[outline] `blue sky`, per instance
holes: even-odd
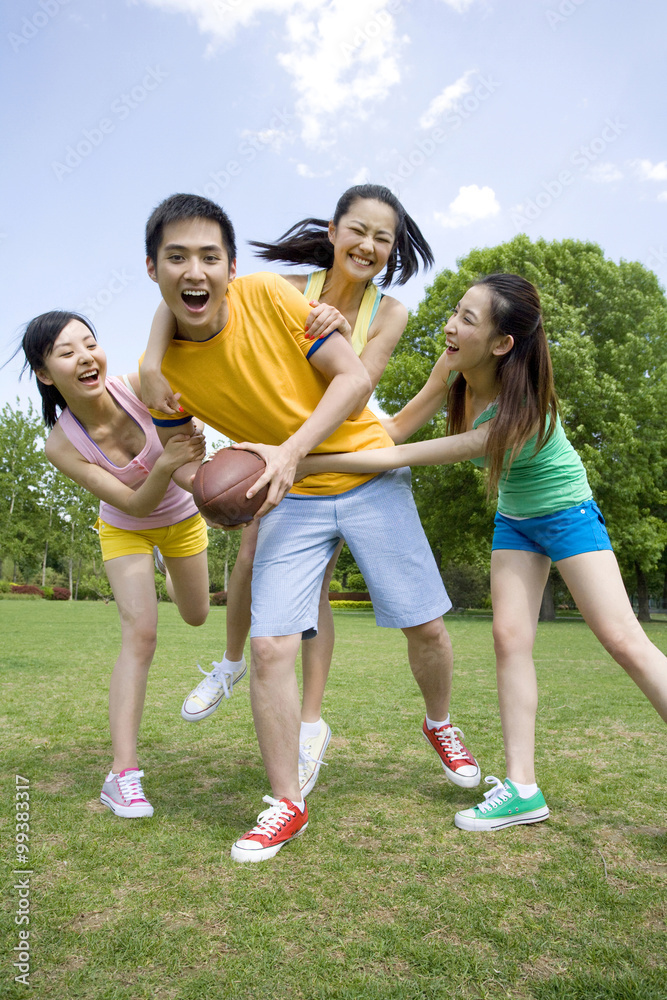
[[[340,192],[366,179],[393,188],[434,248],[437,272],[475,247],[496,245],[524,230],[532,238],[593,240],[613,259],[640,260],[667,284],[667,162],[665,90],[667,15],[662,3],[628,4],[626,0],[45,0],[18,0],[2,8],[4,127],[0,252],[6,285],[1,358],[6,361],[23,323],[51,308],[76,308],[93,318],[113,372],[135,370],[158,298],[144,268],[143,226],[154,205],[175,191],[197,191],[223,204],[238,229],[240,274],[260,269],[245,240],[273,238],[305,216],[330,217]],[[16,360],[0,372],[2,402],[38,397],[25,381],[18,385]],[[411,309],[419,303],[435,271],[420,275],[396,293]]]

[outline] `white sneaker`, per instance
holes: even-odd
[[[207,673],[198,663],[198,669],[206,676],[186,698],[181,709],[181,717],[187,721],[197,722],[209,716],[216,711],[224,698],[230,698],[233,692],[234,685],[244,677],[247,671],[247,665],[244,656],[240,663],[232,664],[224,656],[222,662],[212,662],[213,670]]]
[[[312,790],[317,781],[320,768],[331,737],[330,727],[323,720],[320,732],[317,736],[307,738],[299,744],[299,780],[301,792],[304,797]]]

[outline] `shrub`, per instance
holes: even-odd
[[[214,593],[210,594],[210,606],[226,606],[227,602],[227,591],[219,591]]]
[[[464,565],[450,565],[442,573],[443,580],[455,608],[482,608],[489,597],[490,591],[489,575],[487,571],[477,566],[462,564]]]
[[[373,606],[371,601],[339,600],[331,601],[331,609],[355,609],[372,610]]]
[[[4,580],[0,580],[0,593],[10,593],[12,585],[9,581]]]
[[[71,593],[68,588],[55,586],[53,589],[53,600],[64,601],[69,601],[71,597]]]
[[[329,586],[329,593],[334,592],[339,593],[343,591],[342,583],[338,580],[332,579]]]
[[[24,584],[23,585],[11,584],[11,593],[16,594],[28,594],[44,598],[44,591],[36,585]]]
[[[365,592],[368,588],[362,574],[353,572],[348,574],[347,573],[346,586],[348,590]]]

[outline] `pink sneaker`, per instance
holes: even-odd
[[[257,862],[274,857],[286,843],[304,833],[308,825],[308,812],[306,804],[303,812],[289,800],[285,798],[278,800],[267,795],[262,798],[270,807],[259,814],[257,825],[232,845],[231,857],[238,862]]]
[[[116,815],[127,818],[151,817],[154,811],[152,806],[147,800],[144,795],[140,779],[144,776],[143,770],[127,769],[116,775],[110,772],[105,781],[100,798],[103,804],[109,807]]]
[[[476,787],[480,782],[481,772],[476,760],[463,744],[462,739],[464,734],[456,727],[450,726],[442,726],[435,730],[429,730],[425,719],[423,725],[423,736],[432,745],[439,757],[446,775],[453,783],[461,787],[468,788]],[[460,734],[461,739],[456,735]]]

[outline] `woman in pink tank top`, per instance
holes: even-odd
[[[110,679],[109,714],[114,759],[100,798],[117,815],[128,817],[152,816],[154,810],[143,794],[137,756],[137,738],[144,704],[148,672],[156,646],[157,614],[153,553],[154,545],[159,543],[167,569],[167,587],[183,619],[192,626],[204,623],[209,607],[205,526],[189,494],[171,479],[180,466],[203,459],[206,446],[201,431],[175,436],[163,451],[149,413],[138,397],[138,375],[124,380],[106,376],[106,358],[87,319],[70,312],[48,312],[30,321],[21,342],[26,357],[24,368],[35,374],[45,423],[50,430],[45,449],[48,460],[62,473],[101,499],[99,529],[105,568],[121,618],[122,645]]]

